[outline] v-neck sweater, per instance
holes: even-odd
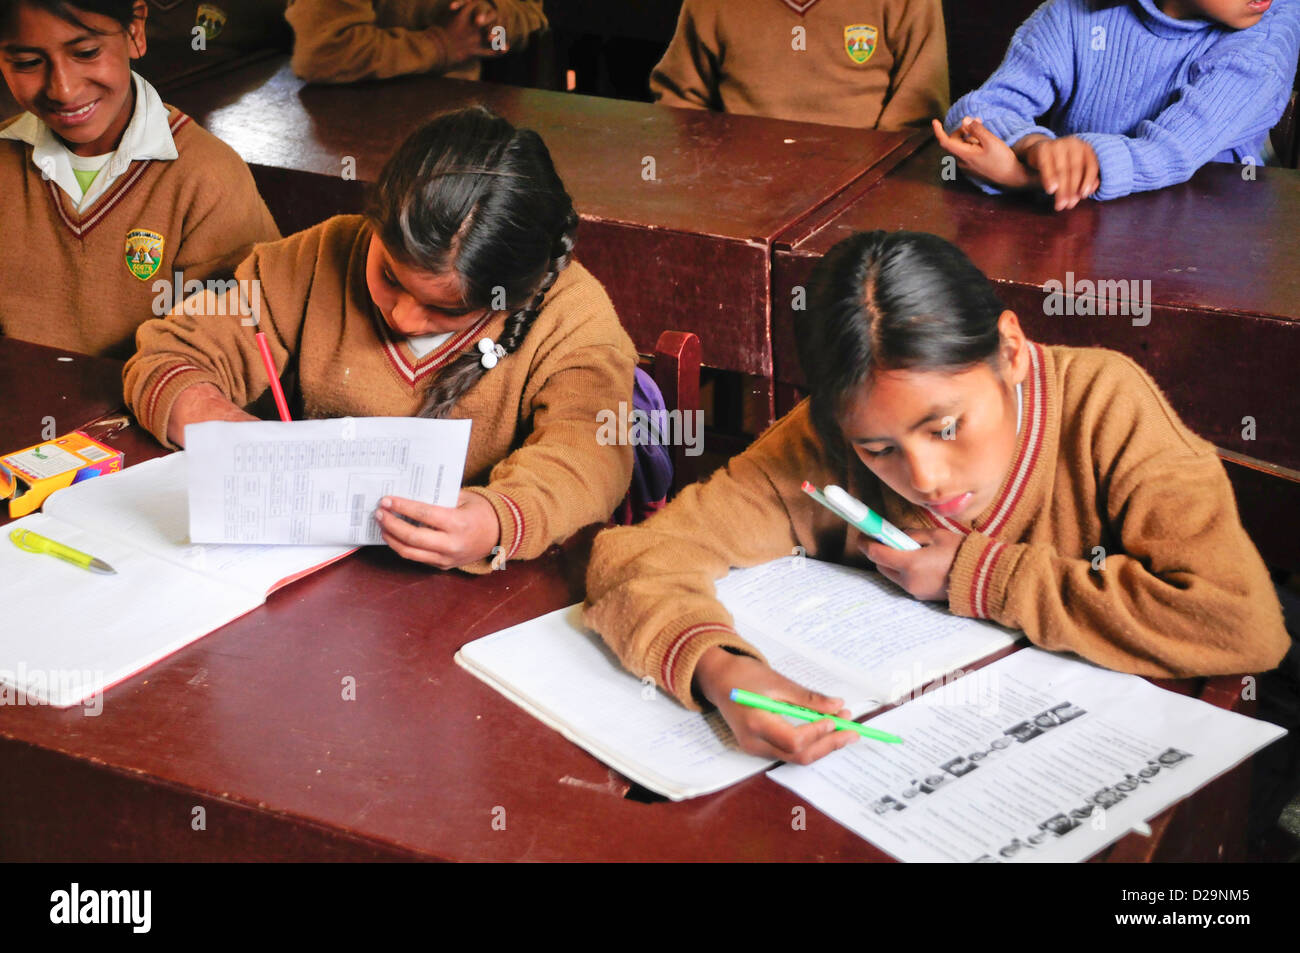
[[[185,387],[210,382],[238,406],[250,406],[269,389],[269,380],[255,340],[255,330],[264,331],[296,417],[416,416],[431,383],[453,360],[485,338],[499,340],[506,314],[493,311],[418,359],[405,337],[392,332],[370,299],[365,274],[371,230],[361,216],[339,216],[278,242],[261,245],[235,271],[256,316],[241,317],[237,286],[220,296],[209,292],[189,300],[164,319],[150,320],[139,329],[139,350],[124,370],[126,400],[142,424],[165,444],[171,407]],[[495,508],[501,527],[500,558],[531,559],[586,525],[606,521],[629,488],[633,449],[598,440],[603,412],[630,406],[637,353],[601,284],[576,260],[561,272],[519,348],[503,358],[459,398],[449,417],[473,421],[463,481],[466,489],[484,496]],[[474,573],[489,568],[487,560],[463,568]]]
[[[773,425],[759,440],[706,482],[687,488],[667,507],[640,526],[609,529],[597,536],[589,568],[585,619],[638,677],[649,675],[686,706],[699,707],[691,689],[695,663],[713,645],[762,658],[735,630],[732,617],[716,598],[714,582],[732,568],[752,566],[802,550],[811,558],[871,566],[858,549],[862,534],[805,496],[801,482],[841,484],[900,528],[945,528],[963,536],[948,579],[948,608],[956,615],[986,619],[1023,632],[1043,649],[1072,652],[1110,669],[1142,675],[1179,677],[1260,671],[1276,667],[1290,643],[1266,567],[1241,525],[1229,480],[1212,446],[1184,426],[1150,377],[1129,358],[1108,350],[1031,345],[1031,368],[1023,388],[1021,427],[1010,466],[993,502],[968,524],[942,518],[889,490],[846,446],[847,465],[835,466],[815,430],[806,401]]]
[[[83,210],[32,163],[33,146],[19,140],[0,140],[0,210],[12,241],[10,253],[0,257],[0,331],[7,336],[77,352],[123,359],[133,353],[135,328],[155,315],[165,313],[174,297],[169,289],[180,272],[184,282],[227,278],[257,243],[281,237],[245,163],[230,147],[169,106],[169,126],[178,156],[172,160],[133,161],[104,194]],[[131,269],[132,242],[147,241],[157,257],[153,271],[141,277]]]

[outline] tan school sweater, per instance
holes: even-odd
[[[311,82],[342,83],[427,72],[442,73],[455,78],[477,79],[481,73],[479,61],[450,70],[447,45],[438,26],[449,14],[450,0],[290,0],[286,15],[295,35],[292,67],[297,75]],[[524,48],[530,35],[548,26],[540,0],[489,0],[497,10],[499,23],[505,27],[508,48],[512,51]]]
[[[34,166],[30,144],[0,139],[0,211],[10,239],[7,253],[0,257],[0,331],[9,336],[67,350],[124,359],[133,352],[136,327],[153,316],[158,303],[163,314],[170,305],[154,286],[159,281],[173,282],[177,270],[186,281],[228,277],[256,242],[279,239],[279,233],[245,163],[232,149],[172,107],[167,108],[178,159],[137,161],[92,205],[79,214],[70,198]],[[148,233],[161,237],[161,258],[152,274],[142,278],[133,273],[128,262],[128,236]]]
[[[506,316],[495,312],[420,359],[392,332],[374,307],[364,279],[370,230],[361,216],[339,216],[279,242],[260,246],[236,270],[236,279],[261,281],[257,328],[241,324],[236,300],[207,293],[166,318],[149,321],[138,331],[139,351],[124,368],[125,399],[142,424],[164,443],[172,404],[183,389],[204,381],[215,385],[234,403],[248,407],[270,385],[253,334],[265,330],[281,376],[293,360],[298,390],[286,395],[309,418],[352,416],[414,416],[440,370],[483,337],[499,338]],[[531,559],[586,525],[607,520],[629,487],[632,468],[632,448],[599,445],[599,412],[631,400],[636,352],[601,284],[579,263],[571,262],[545,297],[542,309],[519,349],[504,358],[461,397],[450,416],[473,421],[463,484],[491,502],[502,526],[501,544],[506,559]],[[486,560],[465,569],[486,571]]]
[[[946,43],[941,0],[685,0],[671,45],[651,75],[650,89],[662,104],[837,125],[890,130],[927,125],[947,112],[949,96]]]
[[[1048,650],[1070,651],[1113,670],[1151,676],[1189,676],[1262,671],[1276,667],[1290,643],[1266,567],[1240,524],[1231,486],[1212,446],[1183,425],[1145,371],[1117,352],[1031,345],[1031,372],[1024,385],[1021,429],[1013,462],[995,501],[968,526],[943,519],[905,501],[876,479],[846,446],[850,472],[836,471],[815,434],[806,400],[706,483],[686,488],[669,506],[640,526],[607,530],[597,537],[589,568],[586,619],[637,676],[649,675],[687,706],[698,706],[691,689],[695,664],[708,647],[723,646],[762,658],[736,633],[731,616],[715,598],[714,581],[730,570],[788,556],[800,545],[813,558],[871,566],[858,550],[861,534],[805,496],[800,482],[840,483],[900,528],[945,527],[965,536],[950,572],[948,606],[952,612],[1023,630],[1032,642]],[[1105,549],[1104,569],[1091,568],[1096,545]]]

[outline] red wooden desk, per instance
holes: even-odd
[[[790,387],[803,384],[795,347],[792,289],[807,283],[814,262],[839,240],[860,229],[907,229],[935,233],[957,244],[996,284],[1004,304],[1016,311],[1029,335],[1045,343],[1109,347],[1129,354],[1154,377],[1188,425],[1226,451],[1247,458],[1246,465],[1229,465],[1250,530],[1277,563],[1300,571],[1296,514],[1300,499],[1300,389],[1295,372],[1300,365],[1300,233],[1300,172],[1260,167],[1254,181],[1244,181],[1240,167],[1215,163],[1202,168],[1187,184],[1104,203],[1088,202],[1059,214],[1026,196],[988,197],[962,182],[942,181],[939,148],[933,142],[910,157],[847,208],[822,220],[821,227],[809,236],[804,225],[779,238],[773,266],[773,349],[780,410],[790,403]],[[1131,316],[1046,315],[1044,284],[1052,279],[1067,286],[1072,273],[1075,281],[1150,281],[1150,324],[1135,327]],[[1243,439],[1245,417],[1255,419],[1255,440]]]
[[[408,133],[433,114],[474,102],[484,102],[515,124],[536,130],[546,142],[582,218],[577,255],[607,287],[621,317],[644,354],[664,329],[699,333],[708,365],[770,378],[769,304],[771,243],[777,234],[879,175],[917,145],[904,135],[728,115],[427,76],[340,87],[309,87],[293,75],[283,57],[246,66],[220,78],[179,89],[170,100],[234,148],[250,165],[283,231],[297,230],[338,212],[360,210],[364,183],[374,182],[387,158]],[[653,159],[654,180],[642,178]]]
[[[681,803],[644,803],[623,797],[627,786],[594,759],[454,665],[452,655],[465,642],[580,599],[585,549],[581,544],[480,578],[431,572],[378,548],[368,549],[273,594],[267,604],[105,693],[102,714],[90,718],[79,708],[0,706],[0,859],[173,859],[200,860],[340,859],[556,860],[883,860],[884,854],[812,809],[805,830],[792,830],[793,794],[760,776],[708,797]],[[57,352],[0,338],[0,444],[8,445],[54,401],[93,415],[116,402],[115,362],[99,360],[78,380],[57,380]],[[1152,839],[1129,835],[1106,854],[1126,859],[1234,855],[1248,766],[1243,766],[1157,818]],[[115,437],[131,464],[161,452],[151,439],[134,428]],[[342,700],[342,678],[356,678],[356,701]],[[203,807],[205,830],[193,830],[197,807]],[[1215,703],[1237,705],[1220,687]],[[1203,690],[1196,681],[1179,684],[1183,690]],[[502,808],[506,829],[494,827]]]

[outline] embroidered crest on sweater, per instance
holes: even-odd
[[[213,40],[222,32],[229,16],[222,8],[210,3],[201,3],[198,7],[195,25],[202,28],[208,40]]]
[[[125,258],[128,269],[134,276],[143,281],[148,280],[158,271],[162,261],[165,239],[163,235],[147,229],[134,228],[127,232],[125,247]]]
[[[876,27],[870,25],[858,24],[845,26],[844,31],[845,49],[850,58],[856,63],[861,64],[868,61],[876,49],[878,32]]]

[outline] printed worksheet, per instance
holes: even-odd
[[[902,861],[998,862],[1079,861],[1089,857],[1287,732],[1283,729],[1156,686],[1141,678],[1109,671],[1072,657],[1029,647],[874,718],[867,724],[904,738],[901,745],[862,740],[807,766],[783,765],[768,775],[851,830]]]
[[[381,497],[394,496],[445,507],[457,505],[472,421],[377,417],[284,422],[208,422],[187,427],[190,538],[192,543],[214,543],[314,545],[331,544],[366,545],[383,544],[379,527],[373,516]]]

